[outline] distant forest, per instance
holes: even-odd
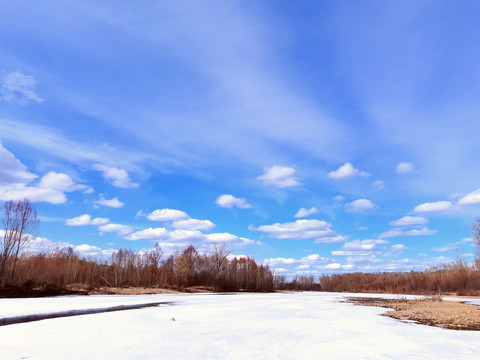
[[[278,290],[348,292],[371,292],[409,294],[432,294],[455,293],[459,295],[474,295],[480,293],[480,250],[477,246],[476,259],[472,265],[460,259],[452,264],[427,269],[423,271],[398,272],[359,273],[324,275],[317,278],[313,276],[296,276],[288,282],[285,275],[277,274],[266,265],[259,264],[251,257],[232,258],[226,246],[222,244],[215,244],[205,253],[198,252],[192,245],[181,252],[165,257],[161,248],[158,244],[150,252],[135,252],[131,250],[118,250],[107,260],[81,258],[70,247],[44,254],[29,254],[25,250],[38,223],[36,211],[29,200],[15,202],[11,201],[4,204],[3,223],[4,227],[0,256],[0,296],[41,294],[50,294],[49,289],[55,289],[51,294],[61,293],[61,289],[77,284],[92,288],[105,287],[134,287],[182,289],[188,291],[189,288],[196,287],[218,292],[235,291],[268,292]],[[480,220],[476,219],[473,228],[474,235],[477,242],[480,238]]]

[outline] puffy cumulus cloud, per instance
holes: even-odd
[[[345,269],[349,268],[349,264],[332,265],[334,264],[338,264],[334,259],[321,256],[318,254],[312,254],[299,259],[291,258],[272,258],[266,259],[262,262],[272,268],[275,272],[284,274],[290,277],[296,274],[309,276],[310,275],[320,275],[332,269]]]
[[[294,216],[296,218],[302,218],[307,217],[313,214],[317,214],[319,212],[317,208],[315,207],[308,209],[301,207]]]
[[[263,225],[256,228],[252,226],[249,227],[250,230],[264,232],[270,237],[280,239],[315,239],[315,243],[330,243],[344,241],[348,238],[340,235],[331,229],[331,224],[321,220],[313,219],[309,220],[303,219],[294,222],[286,223],[277,223],[270,225]]]
[[[101,195],[100,199],[95,202],[96,205],[105,206],[113,208],[120,208],[124,206],[126,204],[117,199],[119,198],[117,197],[110,199],[106,199],[102,196]]]
[[[345,197],[341,195],[336,195],[333,199],[338,202],[341,202],[345,200]]]
[[[458,205],[462,205],[479,204],[480,202],[480,189],[478,189],[470,193],[459,199],[457,203]]]
[[[29,172],[26,166],[19,161],[13,154],[3,147],[0,142],[0,167],[3,171],[0,171],[0,186],[4,185],[13,184],[27,184],[37,178],[38,176]]]
[[[325,269],[339,269],[343,266],[339,263],[332,263],[325,265]]]
[[[413,163],[408,162],[400,162],[396,167],[396,172],[400,174],[407,174],[413,172],[415,168]]]
[[[170,226],[177,229],[188,230],[210,230],[216,227],[214,223],[209,220],[202,220],[190,218],[190,216],[186,212],[178,210],[172,209],[158,209],[147,215],[147,219],[154,221],[170,222]]]
[[[245,198],[238,198],[230,194],[221,194],[216,200],[216,204],[224,208],[229,208],[236,207],[242,209],[247,209],[252,207],[246,200]]]
[[[28,245],[28,246],[25,250],[26,253],[34,255],[42,253],[46,254],[59,252],[64,250],[70,248],[81,258],[85,258],[90,257],[99,258],[107,260],[111,257],[112,253],[116,252],[118,250],[110,249],[103,249],[99,247],[91,245],[86,244],[76,245],[66,242],[60,241],[53,241],[49,239],[40,237],[34,237]]]
[[[53,189],[64,192],[71,192],[73,191],[87,189],[88,187],[84,185],[77,184],[67,175],[63,173],[57,173],[52,171],[44,175],[37,186],[41,188],[48,189]]]
[[[371,174],[368,173],[355,168],[350,162],[347,162],[336,170],[328,173],[327,176],[333,179],[342,179],[351,178],[359,176],[364,177],[369,177]]]
[[[379,238],[406,237],[417,236],[429,236],[433,235],[437,233],[437,230],[431,230],[426,227],[424,227],[420,229],[413,229],[397,228],[391,229],[379,235]]]
[[[209,220],[202,220],[194,219],[190,218],[190,219],[183,220],[179,220],[172,222],[172,227],[177,228],[175,229],[196,230],[210,230],[216,227],[214,223]]]
[[[113,186],[121,188],[133,188],[138,187],[138,184],[132,181],[129,176],[126,170],[115,167],[111,167],[100,163],[93,164],[94,169],[102,172],[102,176],[106,181],[110,182]]]
[[[40,103],[44,100],[35,92],[36,81],[34,76],[26,75],[19,71],[14,71],[2,75],[0,79],[0,100],[11,103],[14,103],[20,105],[24,105],[31,102]]]
[[[426,218],[417,216],[405,216],[397,220],[392,221],[388,222],[393,226],[402,226],[423,225],[429,222]]]
[[[132,241],[144,240],[157,241],[161,241],[165,240],[169,238],[169,232],[164,228],[150,228],[139,231],[137,231],[127,236],[126,239]]]
[[[108,224],[102,225],[98,227],[100,233],[116,233],[121,236],[122,236],[133,233],[134,229],[130,226],[126,225],[118,224],[109,223],[111,224]]]
[[[80,226],[93,225],[98,226],[107,224],[110,220],[107,218],[103,218],[99,217],[95,218],[92,219],[90,215],[86,214],[84,214],[77,217],[75,217],[66,221],[66,225],[71,226]]]
[[[178,229],[173,231],[169,231],[164,228],[151,228],[140,231],[137,231],[124,238],[131,241],[146,240],[157,242],[167,247],[180,246],[184,247],[193,244],[202,248],[206,248],[213,243],[224,243],[230,246],[237,246],[241,247],[255,244],[256,242],[252,240],[227,233],[220,233],[204,234],[197,230],[190,230]]]
[[[348,211],[355,212],[363,212],[368,210],[372,210],[378,208],[378,206],[374,204],[371,200],[365,199],[358,199],[356,200],[346,204],[345,206]]]
[[[264,173],[256,178],[262,181],[264,185],[269,185],[274,186],[278,188],[284,188],[293,187],[301,185],[301,184],[295,176],[295,169],[290,167],[276,165],[264,168]]]
[[[359,255],[365,256],[370,255],[374,252],[383,251],[379,247],[379,245],[383,245],[388,243],[388,241],[380,239],[368,239],[364,240],[355,240],[350,242],[346,242],[339,250],[333,251],[330,253],[334,256],[361,256]]]
[[[154,221],[160,221],[164,222],[182,220],[191,218],[183,211],[172,209],[158,209],[147,215],[147,219]]]
[[[209,234],[205,235],[206,239],[211,242],[214,243],[225,243],[226,245],[237,246],[244,246],[256,244],[260,243],[253,240],[241,237],[228,233],[212,233],[214,234]]]
[[[50,172],[42,177],[39,183],[31,185],[20,183],[16,183],[0,185],[0,200],[6,201],[11,200],[20,200],[28,197],[32,202],[45,202],[53,204],[64,204],[67,200],[65,193],[86,188],[85,185],[76,184],[68,175],[60,173]]]
[[[34,202],[47,202],[53,204],[61,204],[66,203],[67,199],[65,193],[80,190],[84,190],[88,188],[87,186],[75,183],[69,175],[52,171],[42,176],[40,180],[34,183],[38,176],[29,172],[26,166],[21,163],[15,156],[0,144],[0,164],[2,171],[0,171],[0,200],[6,201],[11,200],[19,200],[27,198]]]
[[[453,205],[451,201],[437,201],[435,202],[429,202],[423,203],[415,207],[413,211],[417,213],[442,213],[455,211],[457,208]]]

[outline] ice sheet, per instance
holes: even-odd
[[[281,293],[283,294],[191,295],[111,296],[54,298],[44,299],[20,299],[16,314],[34,309],[47,310],[83,306],[100,307],[106,304],[136,303],[156,301],[175,301],[175,305],[171,306],[53,319],[0,327],[0,359],[362,359],[479,359],[480,332],[447,330],[416,324],[400,322],[390,318],[379,316],[385,309],[370,307],[362,307],[338,301],[348,294],[316,293]],[[12,314],[12,300],[2,299],[0,303],[0,314]],[[170,321],[173,316],[176,321]]]

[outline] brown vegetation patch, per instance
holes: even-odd
[[[439,327],[447,329],[464,330],[480,330],[480,306],[453,301],[442,301],[441,297],[434,296],[416,300],[408,300],[404,298],[398,299],[367,298],[363,297],[353,297],[347,298],[347,301],[357,305],[382,307],[394,309],[389,311],[381,315],[400,320],[416,321],[416,323]]]
[[[100,287],[87,290],[89,295],[106,295],[110,294],[123,295],[136,295],[159,294],[170,294],[193,293],[203,293],[214,292],[210,289],[205,287],[190,287],[182,289],[155,288],[141,287]]]

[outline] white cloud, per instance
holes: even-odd
[[[378,206],[374,204],[371,200],[365,199],[358,199],[356,200],[351,202],[345,205],[345,206],[349,211],[356,212],[362,212],[368,210],[372,210],[378,208]]]
[[[211,242],[216,243],[225,243],[226,245],[239,246],[243,246],[252,245],[256,243],[254,240],[249,239],[241,237],[228,233],[216,233],[212,234],[209,234],[205,235],[206,239]]]
[[[105,233],[106,232],[110,233],[114,232],[121,236],[122,236],[133,233],[135,231],[134,230],[131,226],[118,224],[105,224],[107,225],[102,225],[98,228],[101,233]]]
[[[113,186],[123,188],[133,188],[138,187],[138,184],[132,181],[129,176],[126,170],[115,167],[113,167],[98,163],[92,165],[94,169],[102,172],[102,177],[106,180],[112,183]]]
[[[293,187],[301,185],[301,184],[294,175],[295,169],[290,167],[275,165],[275,166],[264,168],[264,173],[256,178],[262,181],[264,185],[271,185],[280,188],[284,188]]]
[[[52,171],[44,175],[37,186],[41,188],[48,189],[54,189],[63,192],[74,192],[72,191],[87,189],[88,187],[84,185],[76,184],[68,175],[61,173],[57,173]]]
[[[401,244],[395,244],[391,246],[391,250],[394,252],[401,252],[408,249],[405,245]]]
[[[378,257],[394,257],[399,255],[408,248],[402,244],[394,244],[389,248],[384,245],[388,244],[388,241],[381,239],[368,239],[364,240],[356,240],[346,243],[338,250],[330,252],[334,256],[341,256],[346,258],[350,265],[361,263],[366,263],[378,261]]]
[[[439,212],[450,212],[456,209],[454,205],[453,205],[451,201],[439,201],[435,202],[431,202],[423,203],[415,207],[413,211],[418,213]]]
[[[427,219],[423,217],[413,216],[405,216],[395,221],[389,221],[390,225],[395,226],[404,226],[419,225],[423,225],[429,222],[428,221]]]
[[[166,240],[169,238],[169,232],[164,228],[149,228],[139,231],[137,231],[133,233],[126,237],[127,240],[135,241],[140,240],[153,240],[157,241]]]
[[[120,208],[124,206],[126,204],[117,199],[119,198],[117,197],[110,199],[105,199],[102,195],[101,198],[94,203],[98,205],[105,206],[115,208]]]
[[[26,166],[19,161],[13,154],[3,147],[0,142],[0,169],[3,169],[0,172],[0,185],[13,184],[27,184],[37,178],[38,176],[29,172]]]
[[[110,249],[102,249],[96,246],[85,244],[78,245],[74,245],[70,243],[59,241],[53,241],[46,238],[36,237],[30,242],[26,252],[31,254],[46,253],[57,252],[63,249],[68,248],[72,248],[75,254],[82,258],[83,257],[93,257],[107,259],[111,257],[112,253],[116,252],[118,250]]]
[[[84,214],[77,217],[70,219],[66,220],[66,225],[71,226],[77,226],[96,225],[94,226],[104,225],[108,223],[110,219],[106,218],[102,218],[98,217],[92,219],[90,215],[86,214]]]
[[[364,171],[361,171],[355,168],[351,163],[347,162],[336,170],[328,173],[327,176],[334,179],[342,179],[355,177],[359,176],[363,177],[367,177],[372,175]]]
[[[388,243],[387,241],[379,239],[368,239],[364,240],[356,240],[349,242],[345,243],[341,248],[342,250],[355,251],[359,251],[372,250],[377,247],[376,246],[380,244],[384,244]]]
[[[135,232],[126,237],[127,240],[135,241],[140,240],[147,240],[157,242],[162,242],[163,245],[168,247],[179,246],[187,246],[191,244],[202,247],[203,246],[207,247],[212,243],[224,243],[231,246],[243,246],[252,245],[256,243],[255,241],[227,233],[223,233],[203,234],[197,230],[178,229],[170,232],[164,228],[151,228]]]
[[[334,200],[340,202],[344,201],[345,199],[345,197],[341,195],[338,195],[334,197]]]
[[[459,199],[457,203],[458,205],[462,205],[479,204],[480,202],[480,189],[478,189],[466,195],[460,199]]]
[[[243,209],[247,209],[252,207],[251,205],[247,203],[245,198],[236,198],[235,196],[228,194],[224,194],[219,196],[216,200],[216,204],[224,208],[230,208],[235,207]]]
[[[15,156],[0,144],[0,200],[6,201],[9,200],[19,200],[27,198],[34,202],[47,202],[53,204],[61,204],[66,203],[67,199],[65,193],[74,191],[87,189],[87,186],[75,183],[69,175],[52,171],[42,176],[40,180],[36,184],[32,184],[34,180],[38,178],[38,176],[29,172],[26,166],[21,163]]]
[[[304,219],[289,223],[276,223],[272,225],[262,225],[257,228],[253,227],[249,227],[250,230],[265,232],[270,237],[280,239],[315,239],[315,243],[328,243],[344,241],[348,238],[340,235],[331,229],[331,224],[324,221],[313,219],[309,220]]]
[[[331,263],[327,265],[324,267],[327,269],[339,269],[341,268],[341,264],[339,263]]]
[[[379,238],[385,238],[411,236],[429,236],[433,235],[438,232],[436,231],[438,230],[431,230],[426,227],[421,228],[423,229],[413,229],[409,230],[402,228],[395,228],[387,231],[379,235]]]
[[[190,219],[189,218],[188,214],[183,211],[172,209],[158,209],[147,215],[147,219],[154,221],[164,221],[162,222],[171,221],[175,221],[179,220]]]
[[[308,209],[301,207],[298,211],[294,216],[296,218],[300,218],[307,217],[313,214],[317,214],[319,212],[317,208],[315,207]]]
[[[179,220],[172,222],[172,226],[177,229],[194,230],[210,230],[216,227],[214,223],[209,220],[201,220],[195,219],[189,218],[191,219]]]
[[[396,172],[400,174],[406,174],[410,173],[414,171],[414,164],[413,164],[409,162],[401,162],[397,165],[396,170]]]
[[[44,100],[36,94],[35,89],[36,79],[32,76],[26,75],[19,71],[14,71],[3,75],[0,80],[0,99],[6,102],[15,103],[19,105],[24,105],[30,102],[40,103]]]

